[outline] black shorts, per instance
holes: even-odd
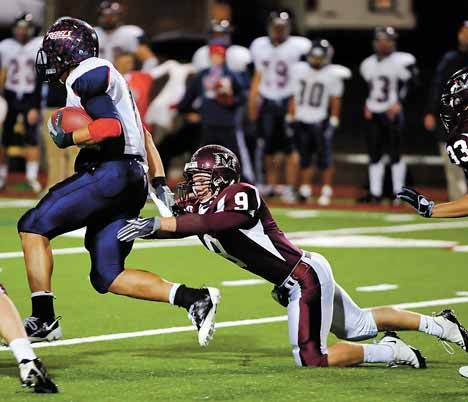
[[[295,144],[300,156],[300,165],[303,169],[311,166],[314,161],[321,171],[329,167],[333,164],[332,142],[332,131],[328,129],[328,120],[324,120],[320,122],[311,124],[299,122],[294,124],[294,132]]]
[[[293,133],[286,129],[285,118],[287,112],[288,98],[277,101],[263,99],[262,104],[260,108],[257,128],[258,132],[258,137],[262,144],[264,154],[269,155],[280,153],[290,154],[294,149]]]
[[[38,146],[38,124],[30,125],[27,120],[27,115],[30,110],[36,107],[34,102],[35,98],[35,94],[24,94],[20,99],[14,91],[4,90],[4,96],[8,106],[7,114],[3,125],[2,144],[5,148],[11,145],[11,141],[14,134],[14,129],[19,115],[22,115],[25,130],[24,137],[24,144],[27,146]]]
[[[373,113],[372,118],[368,123],[367,136],[368,151],[370,159],[370,163],[378,163],[385,153],[389,155],[392,164],[400,162],[403,127],[404,121],[402,112],[396,116],[394,120],[390,120],[386,113]]]

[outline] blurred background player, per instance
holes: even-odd
[[[268,35],[255,39],[251,45],[250,49],[255,66],[255,73],[252,80],[248,103],[248,113],[251,121],[257,121],[258,151],[256,158],[256,173],[258,182],[265,172],[263,193],[268,194],[278,193],[278,186],[281,182],[282,162],[286,163],[286,175],[285,179],[287,186],[283,188],[283,196],[290,201],[293,194],[293,188],[297,179],[297,167],[299,158],[294,148],[292,133],[285,129],[288,100],[293,93],[291,70],[293,64],[309,51],[311,46],[311,41],[305,37],[290,36],[291,24],[289,13],[283,11],[279,13],[273,12],[268,19]]]
[[[7,150],[15,133],[15,127],[20,117],[24,128],[24,138],[26,165],[26,178],[33,191],[37,193],[41,192],[41,186],[38,181],[39,159],[40,155],[38,143],[38,126],[40,119],[41,95],[41,85],[36,76],[35,65],[36,54],[41,45],[42,37],[35,37],[36,27],[30,14],[24,14],[16,20],[13,29],[13,37],[0,41],[0,53],[1,73],[0,86],[3,90],[5,99],[8,105],[8,111],[3,125],[2,146],[0,150],[0,189],[5,187],[8,173]]]
[[[101,57],[112,62],[115,62],[115,57],[121,53],[134,53],[142,64],[142,69],[148,70],[156,66],[158,62],[157,59],[147,44],[144,43],[144,32],[140,27],[133,25],[123,25],[123,21],[124,9],[121,3],[117,1],[104,1],[100,3],[98,10],[98,25],[95,29],[100,43],[100,53]]]
[[[209,51],[209,45],[221,45],[226,47],[226,66],[233,72],[237,74],[247,95],[250,87],[250,74],[249,67],[253,59],[248,48],[232,43],[233,28],[229,20],[225,19],[219,20],[213,19],[210,23],[207,44],[199,48],[194,54],[192,60],[192,64],[197,71],[211,67],[211,61]],[[251,130],[245,130],[245,105],[241,105],[238,109],[236,120],[236,136],[238,149],[243,171],[242,175],[248,182],[254,182],[255,178],[251,158],[251,153],[248,151],[255,148],[255,141],[250,137],[246,138],[246,134],[250,134]]]
[[[47,166],[47,181],[42,193],[45,193],[54,185],[73,175],[74,171],[74,163],[79,151],[78,147],[71,147],[64,149],[59,149],[53,141],[49,134],[48,121],[54,111],[59,108],[64,107],[66,103],[66,92],[65,88],[62,84],[54,82],[44,83],[42,93],[43,104],[42,113],[42,142],[44,146]]]
[[[238,108],[244,103],[244,89],[238,76],[230,70],[226,63],[226,48],[221,45],[210,45],[209,49],[211,62],[209,67],[199,72],[190,84],[183,98],[176,107],[181,113],[190,112],[195,99],[200,99],[199,113],[202,130],[200,145],[217,144],[224,146],[239,156],[236,134]]]
[[[58,389],[49,376],[45,367],[33,350],[29,341],[18,312],[15,306],[7,294],[5,289],[0,283],[0,335],[5,340],[18,363],[20,380],[23,387],[28,387],[33,388],[36,393],[57,393]]]
[[[294,96],[290,98],[289,105],[290,118],[294,121],[294,127],[296,147],[300,156],[300,165],[301,171],[300,178],[299,197],[303,200],[309,199],[312,195],[312,183],[314,172],[312,165],[312,160],[315,155],[320,173],[322,189],[318,200],[319,205],[329,205],[333,193],[332,182],[334,172],[332,150],[332,142],[335,130],[339,127],[341,104],[341,98],[344,90],[343,79],[351,77],[351,71],[345,67],[330,64],[335,50],[325,38],[312,41],[312,47],[307,56],[307,62],[300,62],[293,66],[291,74],[295,89]]]
[[[447,189],[449,200],[454,200],[459,198],[466,194],[467,190],[467,185],[465,175],[463,171],[452,164],[447,155],[446,148],[446,133],[440,122],[438,115],[440,111],[439,106],[441,95],[445,84],[451,75],[468,65],[468,20],[463,22],[458,32],[458,49],[450,51],[444,54],[438,65],[432,82],[428,105],[427,106],[427,112],[424,118],[424,124],[425,128],[433,133],[438,142],[440,154],[444,162],[445,171],[446,175]]]
[[[401,151],[403,128],[403,117],[402,102],[405,92],[399,85],[403,82],[407,82],[412,78],[416,61],[414,56],[408,53],[396,51],[397,33],[393,27],[380,27],[375,29],[373,44],[375,53],[367,58],[361,63],[360,70],[362,76],[369,86],[369,92],[364,109],[364,118],[368,124],[367,133],[368,151],[370,160],[369,165],[369,194],[359,201],[374,203],[378,203],[382,200],[385,169],[385,165],[382,159],[385,149],[387,149],[390,159],[393,190],[393,194],[397,194],[402,188],[405,182],[406,170],[406,165],[401,159]]]

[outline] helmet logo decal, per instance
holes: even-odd
[[[57,40],[58,39],[67,39],[71,38],[71,35],[72,31],[70,30],[60,30],[62,31],[57,31],[49,32],[47,35],[47,39]]]
[[[221,167],[226,168],[235,169],[235,162],[231,155],[227,153],[214,153],[217,167]]]

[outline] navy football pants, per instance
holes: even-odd
[[[37,206],[26,212],[18,222],[18,231],[39,234],[50,239],[67,232],[87,226],[85,241],[85,246],[91,255],[91,269],[90,278],[93,286],[99,293],[106,293],[113,280],[124,270],[124,262],[132,247],[132,243],[120,242],[116,237],[117,231],[126,224],[126,219],[137,217],[147,198],[147,184],[146,177],[143,167],[134,159],[121,160],[104,162],[91,170],[78,173],[52,187],[45,197],[41,199]]]

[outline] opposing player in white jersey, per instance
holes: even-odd
[[[102,58],[113,62],[116,56],[123,53],[134,53],[138,59],[142,62],[142,70],[148,70],[154,67],[158,64],[157,58],[144,42],[143,44],[144,32],[140,27],[133,25],[122,25],[122,19],[124,11],[120,2],[116,1],[104,1],[100,3],[98,11],[98,26],[94,28],[98,36],[100,47],[99,51]]]
[[[42,38],[34,36],[36,29],[30,14],[24,14],[16,20],[13,29],[13,37],[0,42],[0,60],[3,77],[0,81],[0,85],[3,89],[5,99],[8,105],[8,111],[3,126],[2,143],[0,149],[0,189],[6,185],[8,170],[7,156],[6,152],[11,143],[15,130],[15,126],[21,117],[24,129],[24,139],[26,162],[26,180],[35,193],[40,193],[41,186],[37,179],[39,166],[38,125],[40,118],[41,87],[36,78],[35,66],[35,57],[41,44]]]
[[[157,196],[169,208],[173,198],[167,186],[160,158],[149,133],[143,129],[139,113],[124,78],[109,61],[98,58],[98,40],[94,29],[82,20],[65,17],[56,21],[47,32],[37,58],[36,68],[44,79],[64,82],[67,90],[67,106],[82,108],[93,120],[87,127],[66,133],[62,126],[63,111],[57,112],[49,123],[51,137],[59,148],[77,146],[81,148],[75,164],[76,174],[52,187],[37,206],[26,212],[17,223],[21,239],[32,297],[32,315],[25,320],[25,329],[31,341],[53,340],[62,337],[61,328],[54,312],[51,280],[53,263],[50,240],[63,233],[86,226],[85,246],[89,252],[91,260],[90,282],[99,293],[112,293],[146,300],[169,302],[187,309],[194,323],[199,328],[199,344],[206,345],[211,337],[219,291],[213,288],[195,289],[168,282],[153,273],[132,269],[125,269],[125,260],[133,244],[123,246],[116,238],[116,232],[126,224],[126,219],[137,216],[144,205],[148,194],[148,171]]]
[[[390,366],[406,364],[416,368],[425,368],[425,360],[418,350],[407,345],[393,332],[387,333],[377,344],[339,343],[327,346],[328,332],[334,333],[338,338],[350,341],[366,340],[377,336],[379,331],[394,330],[410,330],[422,332],[456,344],[467,352],[468,332],[459,322],[451,310],[446,310],[434,316],[427,316],[391,307],[378,307],[370,309],[361,309],[335,281],[331,266],[324,256],[317,253],[301,250],[292,243],[276,224],[268,207],[254,186],[239,182],[240,168],[237,158],[230,150],[218,145],[208,145],[199,149],[185,166],[184,175],[186,181],[178,186],[180,196],[177,201],[181,211],[177,217],[133,219],[118,232],[118,237],[126,242],[139,238],[178,238],[197,235],[206,249],[246,270],[275,284],[274,293],[278,302],[287,308],[289,337],[295,362],[299,366],[353,366],[364,362],[373,363],[386,363]]]
[[[341,99],[344,89],[343,80],[351,77],[351,71],[343,66],[330,64],[334,53],[333,48],[327,40],[321,39],[312,41],[312,47],[307,57],[307,62],[299,62],[292,67],[292,79],[294,83],[294,96],[290,98],[289,107],[290,119],[294,121],[294,129],[296,146],[300,156],[301,180],[299,190],[299,195],[302,200],[308,200],[312,194],[312,182],[314,171],[312,163],[314,157],[321,175],[322,187],[318,203],[322,205],[329,205],[333,193],[332,182],[334,172],[332,150],[332,142],[335,130],[338,128],[341,108]]]
[[[390,157],[393,189],[394,194],[400,192],[405,182],[406,170],[406,165],[401,159],[401,148],[403,125],[402,101],[406,93],[405,87],[400,88],[401,83],[407,83],[414,75],[416,71],[415,67],[416,59],[410,53],[395,51],[396,46],[397,32],[391,27],[376,28],[374,38],[374,45],[375,53],[364,60],[360,67],[360,73],[369,86],[369,94],[365,104],[364,117],[368,123],[367,138],[370,162],[369,167],[369,194],[360,201],[375,203],[380,202],[383,194],[383,186],[385,167],[382,159],[383,153],[388,153]]]
[[[294,148],[293,137],[291,130],[286,130],[285,117],[287,113],[288,100],[293,95],[293,84],[291,72],[292,66],[297,62],[310,50],[311,44],[310,40],[304,37],[290,36],[290,16],[285,12],[278,13],[272,13],[269,19],[268,28],[269,35],[255,39],[251,45],[250,49],[255,66],[255,74],[252,81],[248,104],[248,111],[250,119],[257,122],[258,150],[256,161],[260,163],[256,168],[257,179],[262,176],[262,169],[265,173],[266,193],[274,191],[280,180],[281,165],[286,154],[286,181],[288,185],[285,195],[288,199],[292,193],[292,186],[296,183],[298,155]],[[261,165],[264,156],[264,166]]]

